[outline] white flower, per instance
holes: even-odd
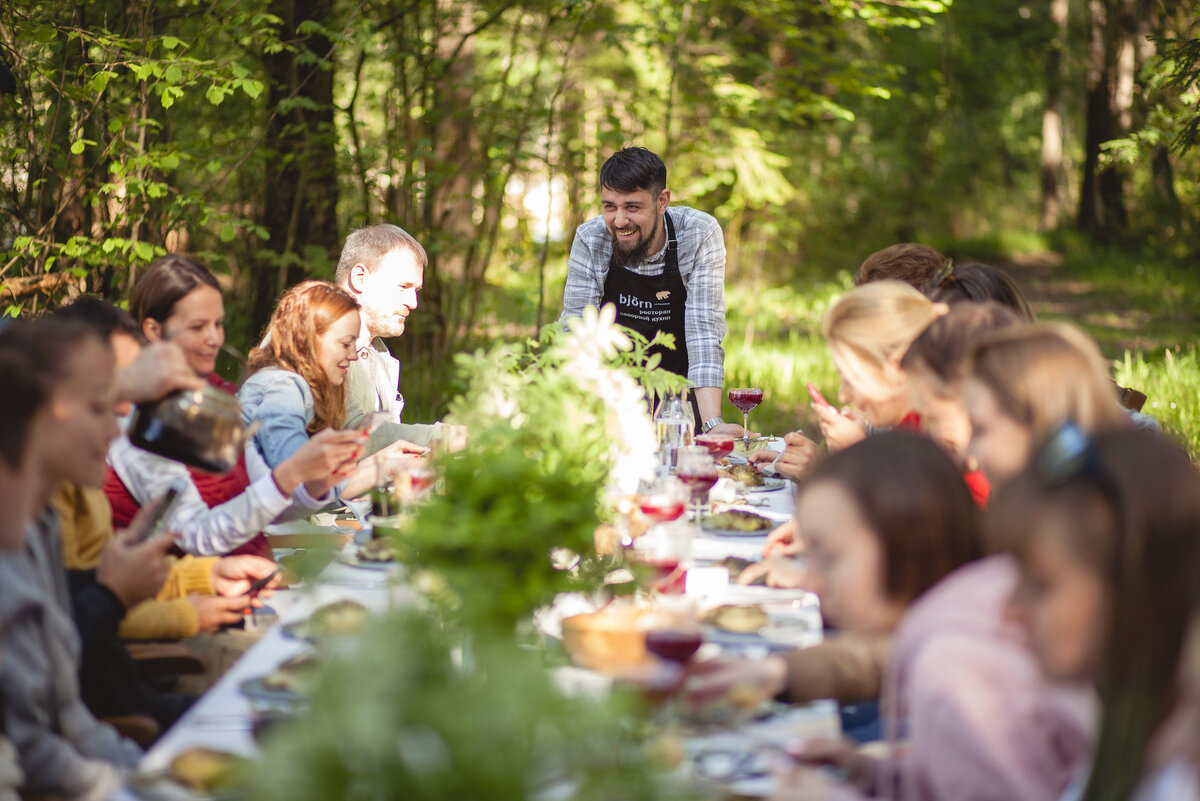
[[[562,347],[571,361],[573,357],[584,356],[593,361],[603,361],[611,358],[619,351],[629,350],[632,346],[631,341],[615,323],[616,315],[616,307],[612,304],[607,304],[599,311],[593,306],[586,307],[582,313],[582,317],[570,322],[570,333]]]

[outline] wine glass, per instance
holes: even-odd
[[[764,394],[762,388],[735,388],[729,390],[728,395],[729,402],[743,412],[744,420],[743,443],[748,446],[749,439],[748,422],[748,413],[762,402]]]
[[[659,658],[682,666],[687,664],[703,643],[695,602],[687,598],[676,596],[660,596],[656,601],[655,608],[647,617],[649,627],[646,633],[646,649]]]
[[[655,480],[648,490],[637,497],[638,507],[642,514],[655,523],[664,523],[676,520],[684,513],[689,493],[684,484],[676,478],[665,476]]]
[[[680,449],[676,476],[690,489],[692,498],[696,505],[696,527],[699,532],[702,515],[702,503],[711,487],[716,483],[718,476],[717,469],[711,454],[702,446],[688,446]]]
[[[706,448],[716,461],[734,451],[735,439],[727,435],[707,434],[695,436],[694,441],[695,444]]]

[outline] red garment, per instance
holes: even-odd
[[[921,433],[922,429],[922,420],[920,415],[914,411],[908,411],[897,425],[896,428],[904,430],[908,430]]]
[[[191,479],[202,499],[210,509],[238,496],[250,486],[250,481],[243,452],[234,468],[223,474],[215,474],[188,467]],[[103,489],[113,509],[113,522],[115,527],[127,527],[141,506],[114,471],[108,467]],[[265,536],[261,532],[226,555],[250,554],[273,559],[273,553]],[[231,393],[237,388],[214,373],[206,377],[211,385]]]
[[[963,474],[963,478],[969,489],[973,498],[978,506],[983,509],[986,506],[990,497],[990,483],[982,471],[978,470],[969,470]]]

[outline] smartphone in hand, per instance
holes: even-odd
[[[814,403],[821,406],[830,407],[832,406],[823,396],[813,383],[808,383],[807,386],[808,391]]]
[[[252,581],[246,594],[246,596],[253,598],[257,596],[281,571],[283,567],[277,567],[273,572],[261,578]]]
[[[159,535],[165,530],[166,523],[179,501],[186,487],[186,482],[181,478],[177,478],[169,485],[167,489],[154,503],[152,510],[142,524],[142,529],[134,535],[134,543],[139,544]]]

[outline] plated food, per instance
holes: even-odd
[[[189,748],[170,761],[168,772],[171,779],[196,793],[212,796],[233,788],[241,772],[246,767],[246,759],[212,748]]]
[[[768,614],[761,605],[746,605],[724,605],[716,607],[706,616],[706,622],[720,630],[733,633],[746,634],[758,633],[768,624]]]
[[[744,510],[728,510],[719,513],[710,515],[702,521],[701,526],[704,530],[713,533],[738,535],[753,534],[764,534],[777,526],[778,522],[768,517]]]
[[[374,539],[365,545],[358,548],[356,552],[359,560],[365,562],[389,563],[394,561],[395,556],[389,540],[385,539]]]
[[[308,619],[285,625],[283,630],[288,634],[298,639],[315,640],[358,633],[364,627],[368,614],[367,608],[356,601],[344,599],[323,606],[314,611]]]
[[[764,478],[755,467],[749,464],[742,463],[732,465],[719,471],[720,474],[733,480],[741,484],[745,487],[751,487],[763,485]]]

